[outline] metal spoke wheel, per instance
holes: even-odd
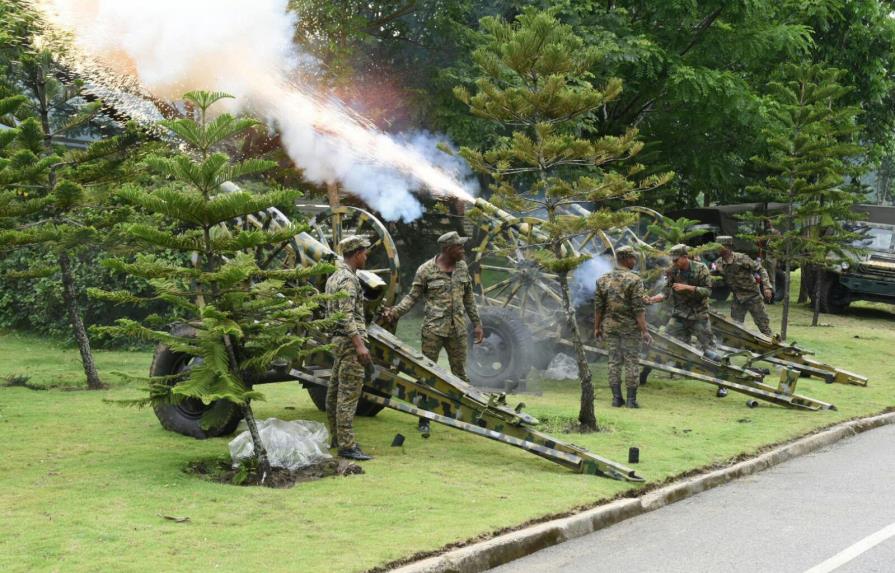
[[[317,239],[335,252],[338,244],[343,238],[352,235],[365,235],[371,242],[365,271],[374,274],[385,282],[385,288],[370,301],[389,306],[394,305],[399,289],[399,271],[400,265],[397,249],[393,239],[385,226],[377,217],[365,210],[350,206],[343,206],[335,208],[316,205],[308,207],[315,211],[310,221]]]
[[[529,322],[536,337],[555,331],[561,322],[562,312],[562,300],[556,275],[545,271],[533,256],[534,251],[543,247],[538,230],[541,221],[537,219],[524,219],[521,225],[502,223],[491,228],[475,250],[476,254],[472,267],[474,286],[482,305],[514,310],[522,321]]]

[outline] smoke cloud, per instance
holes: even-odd
[[[609,272],[613,269],[613,264],[609,258],[599,256],[595,256],[586,261],[575,270],[570,281],[570,292],[574,306],[578,307],[589,302],[593,299],[595,293],[597,280],[605,274]]]
[[[310,181],[320,184],[339,181],[347,192],[357,195],[389,220],[413,220],[421,215],[423,208],[412,193],[424,187],[429,193],[471,201],[474,182],[465,163],[436,149],[437,137],[423,132],[393,137],[378,130],[334,100],[314,91],[308,70],[311,59],[297,50],[292,39],[297,17],[288,10],[288,0],[155,0],[148,2],[117,0],[38,0],[37,5],[55,28],[72,34],[75,47],[85,59],[98,63],[115,73],[133,78],[154,97],[175,100],[187,91],[200,89],[226,92],[236,97],[234,111],[248,111],[258,116],[280,132],[287,153]],[[91,77],[100,86],[117,83],[109,78]],[[96,70],[94,64],[82,68]]]

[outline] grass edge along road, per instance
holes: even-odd
[[[151,410],[136,410],[109,405],[102,400],[139,396],[137,386],[124,384],[100,393],[0,387],[0,431],[4,437],[4,463],[0,468],[0,571],[201,570],[259,567],[271,571],[359,571],[600,502],[632,488],[631,484],[575,474],[524,452],[435,425],[433,437],[425,441],[416,434],[414,418],[390,411],[358,422],[358,438],[378,459],[365,465],[366,475],[317,481],[286,490],[229,486],[206,482],[181,471],[190,460],[225,456],[228,438],[199,441],[162,431]],[[852,417],[873,414],[895,404],[895,314],[891,306],[861,305],[846,316],[822,316],[823,327],[809,329],[810,312],[803,306],[795,306],[791,338],[816,352],[820,359],[871,377],[867,389],[803,379],[799,391],[837,404],[839,412],[795,412],[772,406],[747,409],[744,397],[734,393],[719,401],[710,385],[655,375],[642,391],[642,410],[610,409],[604,363],[595,367],[598,417],[606,432],[562,437],[623,463],[630,445],[642,448],[638,471],[652,484],[693,469],[724,462]],[[76,349],[62,348],[31,337],[7,334],[0,337],[1,376],[30,374],[33,385],[74,384],[82,377]],[[542,381],[540,396],[513,396],[511,402],[525,401],[529,412],[545,421],[545,429],[556,433],[576,414],[578,389],[574,382]],[[258,406],[258,416],[324,421],[303,390],[294,383],[261,387],[268,400]],[[146,372],[149,353],[99,352],[96,361],[108,382],[111,371]],[[398,431],[408,437],[403,448],[388,447]],[[412,323],[405,324],[400,334],[408,341],[416,338]],[[165,516],[190,518],[181,524]],[[780,315],[778,306],[770,308],[774,319]]]

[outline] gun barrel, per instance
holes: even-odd
[[[502,223],[505,223],[514,227],[522,234],[534,237],[540,240],[546,240],[546,235],[541,231],[536,228],[533,229],[530,223],[498,207],[492,203],[482,198],[475,198],[474,206],[478,208],[493,219]]]

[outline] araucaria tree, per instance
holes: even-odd
[[[100,103],[85,103],[80,82],[62,83],[58,78],[60,69],[50,52],[29,45],[26,38],[12,36],[4,29],[0,39],[5,39],[1,58],[5,73],[0,90],[0,115],[6,127],[0,133],[0,220],[4,229],[0,233],[0,242],[4,249],[31,248],[51,253],[56,263],[49,267],[30,266],[17,273],[19,280],[41,276],[57,276],[62,284],[62,296],[82,360],[88,388],[98,389],[103,387],[94,362],[89,337],[83,321],[79,300],[85,285],[78,285],[73,272],[73,259],[103,238],[113,222],[112,212],[101,206],[105,189],[123,177],[121,168],[129,152],[138,140],[137,133],[129,128],[115,137],[102,139],[97,128],[110,122],[102,117]],[[83,135],[79,148],[69,145],[75,135]],[[14,20],[26,28],[29,20]]]
[[[783,307],[780,334],[786,340],[789,313],[791,272],[795,265],[801,265],[803,269],[832,265],[846,256],[856,235],[848,229],[849,222],[856,219],[851,207],[859,200],[861,193],[853,188],[843,186],[844,176],[855,169],[848,159],[860,153],[862,149],[854,144],[857,109],[840,103],[849,90],[838,82],[841,71],[816,65],[787,65],[782,69],[782,80],[771,83],[770,113],[775,125],[766,131],[771,154],[756,161],[770,173],[763,185],[751,189],[769,200],[785,203],[785,210],[775,215],[752,217],[763,224],[754,238],[766,241],[771,252],[782,262],[785,273]],[[815,305],[819,303],[819,290],[825,285],[823,272],[817,272],[815,284]],[[817,305],[813,323],[817,322]]]
[[[597,430],[593,384],[569,289],[570,274],[588,258],[568,248],[574,239],[630,221],[628,214],[607,207],[623,199],[630,199],[669,180],[670,174],[633,179],[642,169],[629,161],[643,148],[633,128],[619,136],[596,136],[601,110],[621,94],[622,82],[612,78],[600,87],[593,84],[591,70],[600,62],[602,53],[599,45],[588,46],[566,25],[560,23],[549,13],[527,10],[511,23],[490,16],[481,20],[482,44],[473,54],[480,73],[473,95],[464,87],[456,87],[455,94],[476,115],[495,122],[504,134],[492,148],[484,151],[462,148],[461,153],[475,169],[493,178],[492,200],[521,214],[542,213],[546,223],[541,227],[547,237],[531,242],[526,255],[548,273],[556,276],[565,329],[575,346],[581,392],[579,419],[582,430]],[[581,204],[597,206],[591,215],[583,216],[574,210]]]
[[[323,298],[310,283],[314,277],[332,270],[328,264],[295,268],[285,255],[291,239],[306,228],[295,224],[255,225],[256,214],[274,206],[291,212],[299,192],[282,189],[253,194],[225,184],[275,168],[275,162],[257,159],[234,162],[226,152],[226,145],[258,123],[224,113],[211,118],[207,110],[227,94],[192,91],[183,97],[195,116],[160,123],[184,144],[174,156],[152,156],[146,160],[146,167],[164,177],[169,183],[150,192],[133,186],[122,189],[120,197],[142,210],[171,222],[170,231],[139,223],[130,224],[125,231],[157,252],[191,254],[190,262],[179,263],[150,255],[131,261],[111,259],[104,263],[117,270],[149,280],[156,293],[154,298],[164,300],[179,308],[189,328],[167,332],[125,318],[100,330],[156,341],[195,358],[187,374],[149,378],[149,397],[139,403],[168,404],[194,398],[207,404],[223,399],[241,407],[252,438],[262,484],[270,468],[250,402],[263,397],[252,389],[252,380],[275,363],[289,363],[304,357],[309,338],[324,323],[313,316]],[[90,295],[121,302],[146,302],[130,292],[91,291]],[[209,409],[201,423],[210,428],[223,422],[214,419],[215,409]]]

